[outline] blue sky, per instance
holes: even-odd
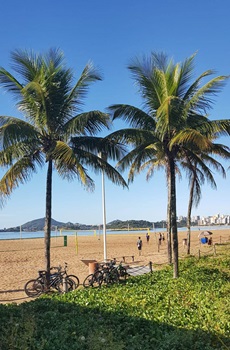
[[[230,5],[228,0],[195,0],[188,2],[180,0],[167,0],[163,1],[145,0],[140,1],[130,0],[103,1],[55,0],[40,0],[39,2],[10,0],[1,3],[0,50],[0,66],[10,69],[10,52],[15,49],[32,49],[37,52],[45,52],[51,47],[57,47],[64,51],[67,65],[73,68],[77,79],[87,62],[91,60],[103,75],[103,81],[93,84],[85,101],[84,110],[99,109],[103,111],[112,103],[127,103],[140,107],[141,102],[127,68],[128,62],[135,56],[148,55],[153,51],[164,51],[178,63],[197,51],[195,76],[208,69],[215,69],[217,75],[230,75],[230,46],[229,42],[230,26],[229,16]],[[106,180],[106,212],[107,222],[117,219],[123,220],[142,219],[154,222],[166,218],[167,194],[164,172],[157,172],[150,182],[146,182],[144,173],[138,176],[128,190],[119,188]],[[102,220],[101,176],[92,174],[96,187],[94,193],[87,193],[77,181],[69,183],[61,180],[54,174],[52,218],[65,222],[70,221],[91,224],[101,224]],[[45,216],[45,197],[46,169],[44,169],[33,176],[32,180],[14,191],[4,207],[0,212],[0,228],[16,226],[31,220]],[[209,216],[217,213],[230,214],[229,206],[230,190],[229,181],[230,171],[226,180],[222,179],[219,175],[215,175],[218,191],[213,190],[208,186],[203,186],[202,197],[199,207],[193,210],[193,215]],[[215,99],[215,103],[210,113],[210,119],[230,118],[230,81]],[[188,185],[184,174],[177,186],[178,209],[176,214],[185,216],[187,211]],[[0,89],[0,115],[8,115],[19,116],[12,98]],[[230,146],[229,138],[224,138],[220,141]],[[124,126],[121,122],[116,122],[114,129]],[[226,167],[230,164],[222,162]]]

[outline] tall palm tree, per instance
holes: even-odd
[[[44,55],[26,51],[17,50],[12,53],[13,68],[17,76],[13,75],[4,68],[0,68],[0,85],[7,91],[13,94],[17,100],[17,107],[23,114],[25,118],[19,118],[0,116],[0,166],[7,166],[7,171],[0,181],[0,193],[1,205],[7,199],[15,188],[28,181],[37,168],[47,163],[46,201],[45,226],[45,252],[46,268],[49,277],[50,265],[50,249],[52,190],[52,180],[53,168],[64,179],[72,180],[76,177],[87,189],[93,189],[94,183],[87,171],[88,167],[96,171],[103,168],[109,179],[118,184],[126,186],[124,179],[114,168],[98,156],[98,152],[106,152],[109,158],[116,160],[124,153],[124,148],[108,139],[94,136],[103,129],[110,127],[110,119],[108,115],[99,111],[82,112],[81,107],[90,84],[102,78],[90,61],[85,67],[79,79],[74,83],[73,71],[65,66],[63,53],[56,49],[52,49]]]
[[[109,107],[114,119],[121,118],[130,124],[131,128],[118,131],[110,135],[120,141],[133,144],[136,150],[124,158],[124,166],[131,165],[131,171],[140,171],[143,163],[147,158],[151,159],[152,154],[149,150],[154,148],[158,152],[160,142],[160,158],[164,160],[166,171],[168,190],[168,236],[172,236],[172,243],[174,271],[173,276],[177,278],[179,274],[178,265],[178,245],[176,199],[176,174],[177,164],[183,156],[183,150],[189,145],[192,153],[192,146],[205,149],[210,143],[206,132],[229,133],[229,120],[210,121],[205,113],[212,105],[211,96],[215,95],[223,86],[227,76],[215,77],[200,87],[202,81],[212,75],[213,71],[209,70],[200,75],[194,82],[190,83],[194,69],[194,54],[183,62],[175,64],[164,54],[152,53],[149,58],[145,57],[141,59],[135,58],[128,67],[131,72],[143,100],[143,110],[131,105],[117,104]],[[139,148],[144,151],[145,158],[138,157]]]

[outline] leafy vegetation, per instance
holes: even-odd
[[[47,296],[31,302],[18,305],[13,304],[5,305],[0,305],[0,350],[49,350],[58,349],[67,350],[126,349],[134,350],[141,349],[171,350],[190,349],[194,350],[230,349],[230,302],[229,298],[230,288],[230,274],[229,270],[230,258],[226,256],[213,258],[208,257],[198,260],[194,258],[188,258],[180,263],[180,279],[171,279],[172,267],[168,267],[163,270],[130,279],[124,284],[98,289],[83,289],[63,295]]]

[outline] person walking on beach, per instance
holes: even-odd
[[[160,231],[158,239],[159,243],[159,245],[161,245],[162,237],[162,233]]]
[[[142,246],[142,242],[141,237],[138,237],[137,243],[137,247],[139,252],[139,257],[141,254]]]
[[[150,236],[148,231],[146,234],[146,240],[148,244],[149,242]]]
[[[162,239],[162,234],[163,233],[159,232],[158,239],[158,251],[159,253]]]

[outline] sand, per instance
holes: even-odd
[[[24,291],[24,286],[27,281],[38,276],[38,270],[44,270],[45,266],[44,251],[44,238],[37,239],[7,240],[0,240],[0,262],[1,266],[0,279],[0,303],[19,303],[33,299],[27,297]],[[120,262],[125,256],[125,263],[130,266],[137,265],[148,265],[150,261],[154,264],[154,268],[158,268],[167,263],[167,251],[166,240],[161,245],[158,250],[158,237],[156,233],[150,231],[150,240],[147,245],[145,233],[141,233],[117,235],[107,234],[107,258],[110,259],[116,258]],[[64,238],[61,236],[55,237],[51,239],[51,266],[64,265],[66,261],[68,264],[68,273],[78,275],[81,285],[85,278],[89,273],[89,267],[86,263],[87,260],[95,260],[99,262],[103,262],[104,250],[103,237],[93,236],[78,236],[76,245],[76,238],[72,236],[67,236],[67,246],[64,246]],[[201,249],[201,254],[212,253],[213,247],[206,245],[201,245],[198,237],[199,231],[192,231],[191,250],[192,254],[198,256],[198,250]],[[230,229],[224,230],[213,230],[213,243],[218,243],[226,241],[230,241]],[[183,246],[182,242],[186,235],[186,231],[178,232],[179,248],[179,256],[182,257],[186,255],[186,250]],[[140,257],[136,243],[139,234],[143,241],[143,247]]]

